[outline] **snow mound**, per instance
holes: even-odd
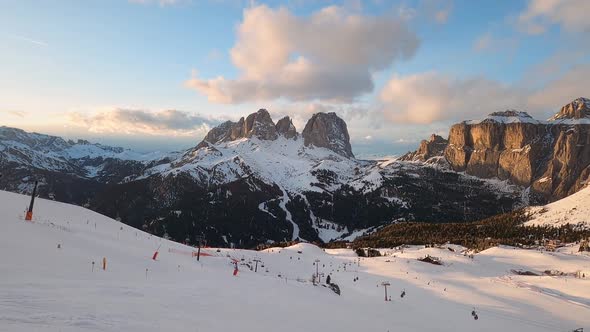
[[[557,201],[542,207],[535,207],[528,209],[532,214],[532,219],[525,224],[529,225],[550,226],[558,227],[567,224],[576,225],[587,228],[590,228],[590,186],[588,186],[576,193]]]

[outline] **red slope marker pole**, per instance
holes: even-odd
[[[38,183],[38,181],[35,181],[35,183],[34,188],[32,193],[31,198],[30,204],[28,210],[27,209],[25,220],[28,221],[32,221],[33,213],[34,202],[36,194]]]

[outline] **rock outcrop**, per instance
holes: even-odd
[[[272,120],[269,113],[266,109],[261,109],[254,113],[250,114],[244,120],[243,116],[238,122],[227,121],[210,130],[201,143],[196,147],[198,148],[217,143],[231,141],[242,138],[250,137],[254,136],[264,140],[273,140],[278,137],[274,122]]]
[[[551,143],[546,154],[542,155],[539,161],[542,173],[536,179],[532,185],[533,191],[551,200],[562,198],[572,194],[583,188],[590,180],[590,124],[581,124],[571,125],[557,124],[550,126]]]
[[[445,150],[449,141],[438,135],[432,134],[429,140],[422,140],[419,147],[416,151],[407,153],[399,159],[405,161],[415,161],[431,163],[437,163],[443,159]]]
[[[581,97],[562,107],[560,111],[548,121],[556,121],[568,119],[590,119],[590,99],[584,98]]]
[[[482,121],[464,121],[451,127],[449,135],[449,143],[444,152],[445,158],[454,170],[484,178],[498,178],[502,180],[509,180],[514,183],[526,187],[531,186],[533,196],[540,201],[550,201],[562,198],[579,190],[588,180],[590,173],[590,121],[586,121],[590,112],[590,100],[579,98],[561,109],[556,115],[546,122],[537,121],[524,112],[510,111],[492,113]]]
[[[482,121],[466,121],[452,126],[449,135],[449,144],[445,151],[445,157],[453,169],[484,178],[498,177],[503,180],[508,179],[517,184],[528,186],[534,178],[535,164],[540,153],[544,147],[544,138],[546,134],[546,126],[534,120],[527,114],[523,112],[508,111],[493,113]]]
[[[286,116],[279,120],[275,125],[268,111],[264,109],[260,110],[245,117],[236,122],[227,121],[210,130],[203,140],[194,148],[196,150],[223,142],[233,141],[242,138],[256,137],[263,140],[276,140],[280,134],[289,139],[297,138],[298,134],[294,125],[290,117]],[[302,133],[305,146],[312,146],[327,148],[347,158],[354,158],[351,147],[349,134],[347,128],[346,123],[334,113],[315,113],[307,123]]]
[[[285,116],[277,122],[276,126],[275,126],[277,134],[282,135],[287,138],[289,139],[298,137],[297,136],[297,132],[295,127],[292,122],[292,121],[289,116]]]
[[[243,137],[251,137],[255,136],[260,139],[267,140],[273,140],[277,138],[277,134],[274,122],[270,116],[269,112],[265,109],[261,109],[255,113],[251,114],[246,118],[243,129],[242,133]]]
[[[346,124],[344,120],[337,116],[334,112],[328,113],[315,113],[307,123],[302,133],[305,146],[313,145],[314,146],[327,148],[339,154],[348,158],[354,158],[350,143],[350,139]]]

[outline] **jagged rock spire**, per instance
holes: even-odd
[[[345,121],[336,115],[336,113],[333,112],[329,113],[315,113],[307,123],[302,133],[304,140],[304,144],[307,146],[312,145],[327,148],[343,156],[350,158],[354,158],[351,148],[349,135]]]
[[[281,135],[282,135],[287,138],[296,138],[297,134],[296,128],[295,127],[292,122],[292,121],[289,116],[285,116],[277,122],[276,126],[276,132]]]
[[[551,118],[550,117],[550,121],[553,121],[567,119],[590,119],[590,99],[580,97],[569,103],[561,108],[560,111]]]

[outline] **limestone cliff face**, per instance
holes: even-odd
[[[562,107],[560,111],[556,115],[552,117],[549,121],[557,121],[569,119],[571,120],[575,120],[590,119],[590,99],[584,98],[578,98],[570,103]]]
[[[443,158],[445,149],[448,145],[448,141],[442,137],[438,135],[432,134],[429,140],[422,140],[419,147],[416,151],[408,153],[401,157],[400,160],[407,161],[415,161],[431,163],[435,163],[437,164],[444,160]]]
[[[257,112],[249,115],[246,119],[244,125],[242,134],[246,137],[250,137],[255,136],[261,139],[268,140],[273,140],[277,138],[277,134],[274,122],[270,116],[269,112],[265,109],[261,109]]]
[[[519,185],[529,185],[534,177],[536,159],[543,148],[543,139],[546,134],[546,127],[541,124],[516,122],[510,123],[491,121],[486,121],[479,123],[471,123],[463,122],[452,127],[449,136],[449,144],[445,151],[445,156],[452,168],[458,171],[465,171],[469,174],[485,178],[497,177],[503,180],[508,179]]]
[[[536,179],[532,185],[534,191],[541,194],[545,197],[551,198],[561,198],[572,194],[583,188],[584,185],[590,181],[590,124],[564,125],[559,124],[551,126],[550,130],[553,143],[548,151],[547,161],[544,165],[542,174]]]
[[[292,122],[291,118],[287,116],[279,120],[275,125],[268,111],[264,109],[260,110],[247,116],[246,118],[240,118],[238,122],[227,121],[210,130],[203,140],[195,148],[197,150],[204,147],[214,148],[213,145],[223,142],[233,141],[238,139],[256,137],[263,140],[276,140],[280,134],[289,139],[297,139],[298,135],[295,127]],[[301,135],[306,146],[312,145],[329,149],[347,158],[354,158],[351,148],[350,139],[346,123],[334,113],[315,113],[307,123]]]
[[[245,120],[242,116],[237,122],[227,121],[210,130],[201,143],[196,147],[198,148],[209,145],[207,143],[216,144],[222,142],[231,141],[242,138],[250,137],[254,136],[264,140],[273,140],[278,137],[274,122],[272,120],[268,111],[264,109],[261,109],[255,113],[249,114]]]
[[[302,133],[304,140],[304,144],[307,146],[312,145],[327,148],[343,156],[350,158],[354,158],[351,148],[349,135],[346,123],[333,112],[329,113],[315,113],[307,123]]]
[[[298,137],[297,136],[297,132],[295,127],[292,122],[292,121],[289,116],[285,116],[277,122],[276,126],[276,132],[281,135],[289,139]]]
[[[509,180],[516,184],[527,187],[531,185],[532,191],[541,201],[562,198],[580,189],[586,182],[590,173],[590,121],[586,121],[590,118],[590,102],[586,99],[580,98],[561,108],[561,111],[547,122],[542,122],[532,119],[527,113],[512,111],[493,113],[482,121],[466,121],[453,125],[450,130],[448,144],[444,151],[445,158],[453,170],[484,178],[498,178],[502,180]]]

